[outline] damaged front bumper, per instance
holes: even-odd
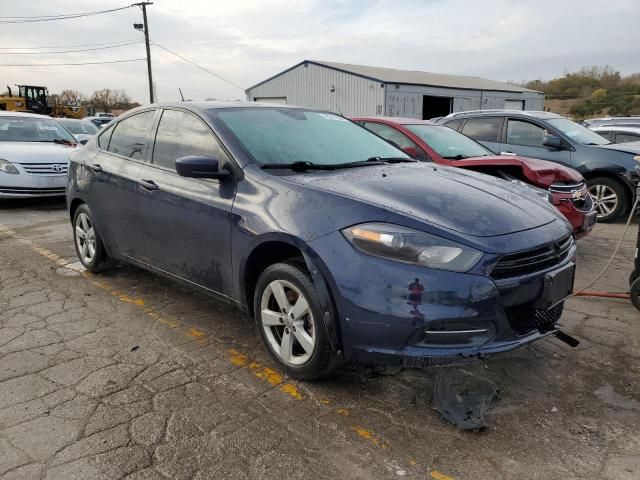
[[[562,302],[547,311],[540,303],[549,274],[572,267],[575,256],[575,244],[571,246],[563,260],[543,270],[507,278],[492,278],[486,275],[435,270],[394,262],[350,251],[344,259],[335,253],[340,249],[325,237],[324,241],[314,247],[321,258],[330,258],[334,263],[325,266],[327,279],[338,315],[341,341],[346,359],[367,364],[418,367],[468,362],[485,356],[515,349],[554,333],[556,324],[562,312]],[[323,255],[322,248],[331,249],[331,255]]]

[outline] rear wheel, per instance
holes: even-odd
[[[73,224],[73,231],[75,248],[80,261],[85,268],[93,273],[97,273],[106,270],[112,266],[112,261],[107,254],[101,237],[99,233],[95,228],[91,211],[87,205],[85,204],[79,206],[74,215]]]
[[[291,376],[302,379],[315,379],[326,375],[330,372],[334,355],[323,320],[323,314],[314,285],[302,266],[292,263],[278,263],[267,268],[258,279],[254,297],[254,310],[259,332],[270,354]]]
[[[588,188],[596,206],[598,222],[605,223],[614,221],[628,210],[629,202],[625,187],[619,182],[610,178],[604,177],[597,177],[592,179],[588,180]]]

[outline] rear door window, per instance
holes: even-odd
[[[170,169],[175,170],[175,161],[179,158],[186,156],[200,156],[215,157],[222,163],[224,154],[218,142],[209,128],[201,119],[182,111],[174,110],[165,110],[162,115],[156,135],[152,160],[153,164]]]
[[[115,125],[107,150],[112,153],[138,160],[144,160],[146,151],[147,138],[152,127],[155,113],[155,109],[131,116],[119,122]]]
[[[485,118],[474,118],[467,120],[462,129],[462,133],[478,141],[495,142],[499,142],[499,134],[502,122],[502,118],[498,117],[489,117]]]
[[[617,132],[616,135],[616,143],[636,142],[640,141],[640,135],[631,133],[627,133]]]
[[[534,147],[543,147],[543,144],[545,132],[543,128],[529,122],[513,119],[509,119],[507,125],[507,136],[506,143],[512,145],[518,145]]]

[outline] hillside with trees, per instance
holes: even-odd
[[[546,96],[545,108],[557,113],[568,114],[577,119],[605,115],[625,115],[640,114],[640,73],[635,73],[624,77],[610,66],[595,67],[584,67],[576,72],[568,73],[561,77],[546,81],[542,80],[525,81],[522,86],[544,92]]]

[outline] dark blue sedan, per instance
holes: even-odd
[[[99,273],[117,261],[131,263],[233,302],[256,319],[258,329],[272,357],[293,376],[308,379],[325,375],[345,360],[377,364],[424,366],[513,349],[552,333],[562,312],[562,300],[573,288],[575,249],[570,226],[546,201],[516,185],[474,172],[417,162],[373,133],[335,114],[307,109],[248,103],[187,103],[143,106],[120,117],[71,157],[67,189],[68,202],[78,256],[88,270]]]

